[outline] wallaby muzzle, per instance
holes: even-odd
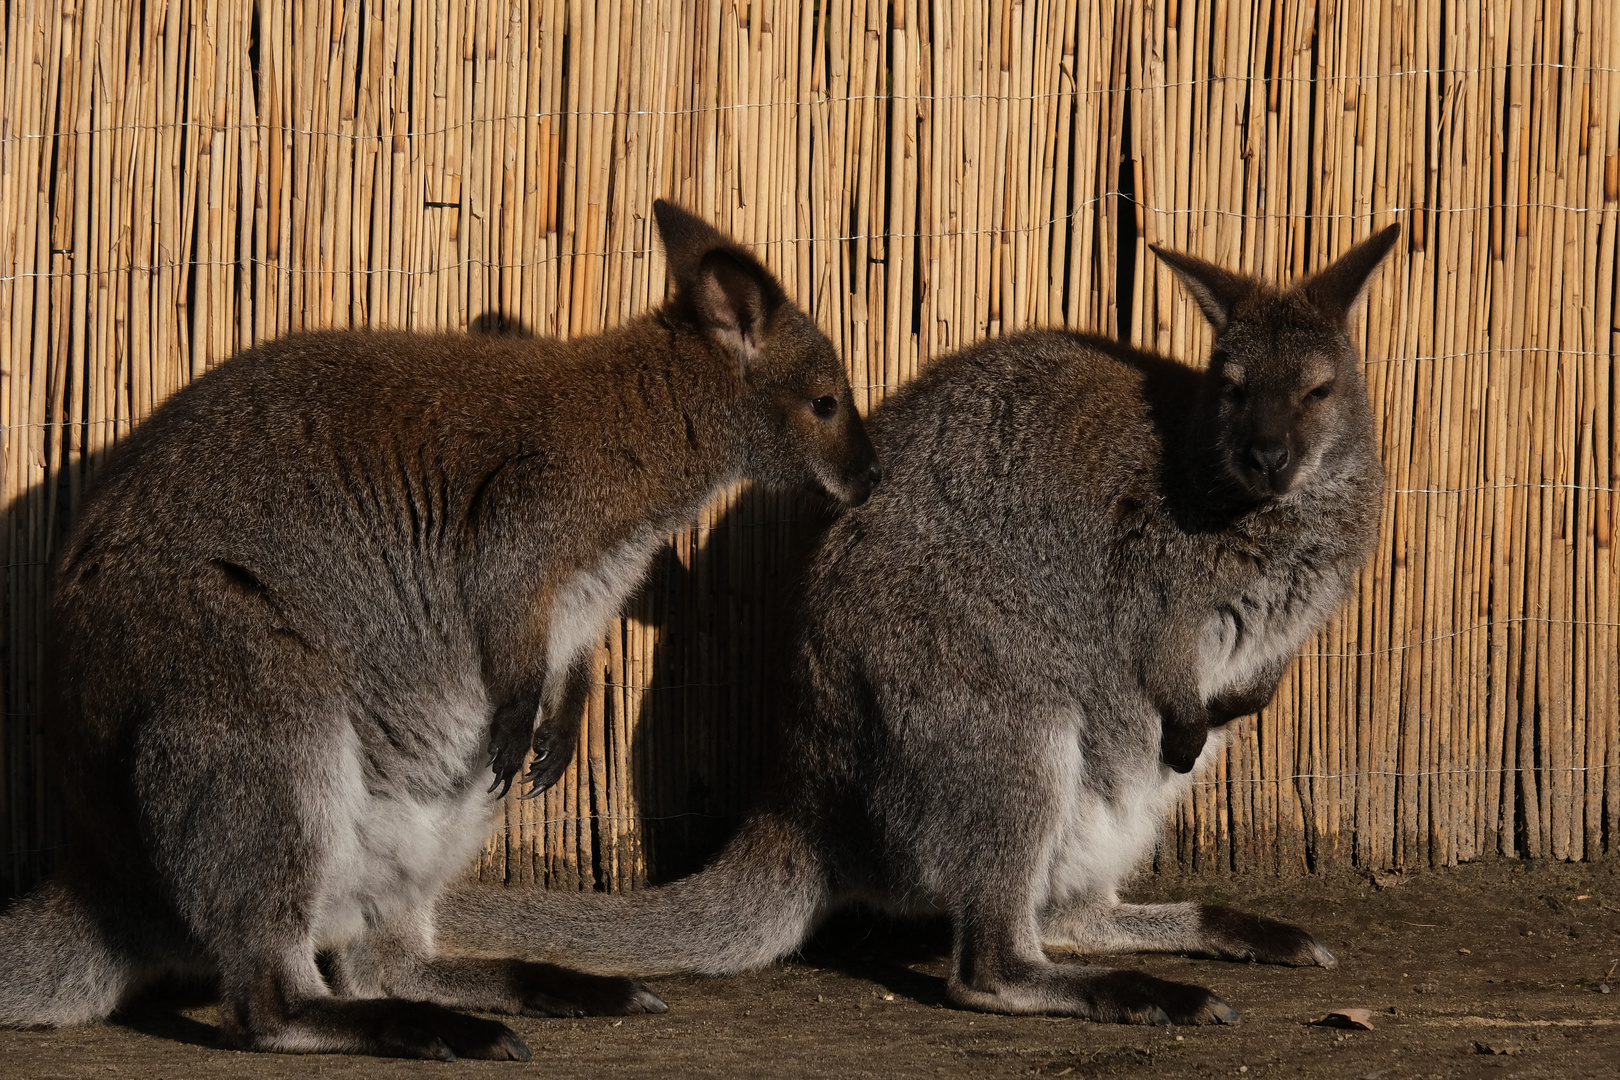
[[[882,478],[881,464],[862,424],[857,420],[852,424],[848,437],[848,455],[840,476],[831,482],[821,477],[823,486],[846,506],[859,506],[867,500]]]

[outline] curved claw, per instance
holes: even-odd
[[[527,799],[534,798],[555,784],[568,763],[561,759],[549,763],[551,756],[549,747],[538,747],[533,759],[525,774],[524,780],[531,788],[520,798]]]
[[[505,798],[512,786],[515,775],[512,771],[501,775],[497,775],[487,789],[485,793],[494,793],[499,786],[500,790],[496,796],[497,800]]]

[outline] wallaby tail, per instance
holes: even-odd
[[[140,959],[135,942],[120,941],[112,923],[125,921],[100,917],[89,901],[69,881],[58,875],[16,903],[0,917],[0,1027],[53,1027],[93,1022],[109,1016],[134,991],[158,974],[151,962]]]
[[[801,829],[767,813],[753,817],[711,864],[695,875],[661,887],[619,895],[469,886],[451,891],[441,902],[437,923],[442,939],[456,947],[487,953],[496,952],[554,962],[602,974],[648,975],[681,972],[720,975],[756,970],[793,951],[807,936],[827,907],[829,892],[826,872]]]

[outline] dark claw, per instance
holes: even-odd
[[[531,788],[521,797],[527,799],[535,797],[555,784],[566,769],[571,756],[558,755],[554,758],[549,747],[541,746],[536,748],[534,757],[523,779]],[[536,742],[542,741],[538,734]]]

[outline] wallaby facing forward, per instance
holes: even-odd
[[[777,793],[706,870],[668,886],[625,896],[459,889],[440,908],[448,938],[510,948],[603,971],[732,973],[757,968],[795,949],[827,911],[849,901],[950,915],[955,930],[948,996],[967,1008],[1136,1022],[1232,1022],[1236,1012],[1205,990],[1129,972],[1049,962],[1042,944],[1088,951],[1184,951],[1278,963],[1333,965],[1333,956],[1297,927],[1211,905],[1119,903],[1117,885],[1148,856],[1212,728],[1264,706],[1301,641],[1338,603],[1375,541],[1382,482],[1363,374],[1344,325],[1348,310],[1397,234],[1392,226],[1286,292],[1173,252],[1162,252],[1218,331],[1207,372],[1097,338],[1047,330],[987,341],[936,363],[869,418],[887,478],[873,499],[837,519],[812,559],[799,612],[792,675],[798,710],[789,720]]]
[[[533,735],[536,791],[554,782],[572,755],[590,651],[666,536],[722,487],[745,477],[786,485],[815,480],[846,502],[861,502],[877,479],[876,461],[833,347],[753,257],[691,215],[663,202],[654,206],[677,290],[671,302],[615,331],[575,341],[351,332],[293,336],[234,357],[163,404],[113,455],[56,568],[50,724],[72,846],[62,871],[0,919],[0,1025],[51,1026],[100,1020],[155,978],[178,970],[218,977],[227,1035],[248,1049],[527,1059],[529,1051],[507,1026],[452,1009],[535,1015],[663,1011],[663,1002],[627,979],[589,976],[544,964],[435,956],[432,909],[445,882],[465,869],[492,822],[486,768],[508,785]],[[317,951],[330,952],[329,979],[317,968]]]

